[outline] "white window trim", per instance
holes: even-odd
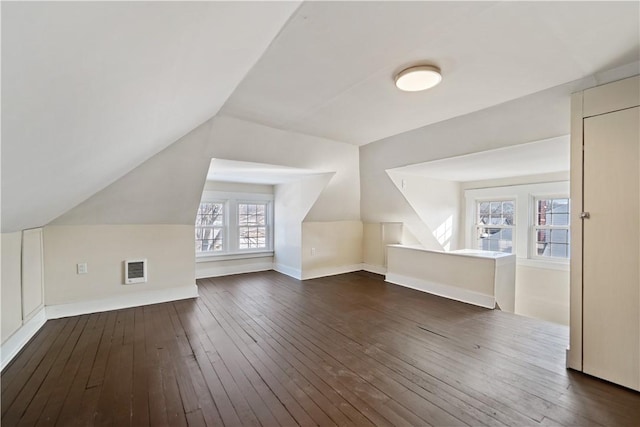
[[[225,209],[226,221],[224,227],[226,233],[224,237],[223,244],[224,250],[216,252],[196,253],[196,262],[201,262],[214,261],[273,256],[273,202],[274,198],[273,194],[257,193],[245,193],[204,190],[200,203],[213,202],[225,204]],[[267,248],[238,249],[238,214],[237,207],[238,203],[267,203]]]
[[[566,198],[569,194],[569,181],[563,181],[546,183],[505,186],[464,190],[465,200],[465,248],[475,248],[476,207],[477,202],[491,200],[515,200],[515,209],[513,241],[514,252],[517,258],[518,265],[541,268],[563,270],[568,269],[570,259],[548,258],[532,258],[532,247],[529,243],[534,222],[534,214],[531,213],[534,208],[534,198],[554,195],[558,198],[562,196]]]

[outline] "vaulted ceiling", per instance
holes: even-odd
[[[219,112],[274,127],[360,145],[485,108],[634,62],[640,60],[639,2],[304,2],[234,2],[2,2],[2,227],[4,232],[44,225],[102,189]],[[401,93],[393,85],[393,75],[406,66],[426,60],[443,69],[443,84],[425,93]]]
[[[8,231],[44,225],[105,187],[216,114],[236,87],[259,58],[298,6],[299,2],[3,2],[2,6],[2,229]]]

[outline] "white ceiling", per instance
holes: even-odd
[[[327,173],[329,171],[324,171],[309,169],[297,168],[259,163],[218,159],[212,159],[207,176],[208,181],[234,182],[273,185],[291,182],[302,179],[306,177]]]
[[[360,145],[423,126],[485,108],[638,60],[640,35],[639,2],[388,2],[307,2],[302,5],[222,109],[227,114],[273,126]],[[393,75],[405,67],[423,61],[439,66],[444,76],[443,82],[433,90],[417,93],[401,92],[394,87]]]
[[[220,108],[298,6],[298,2],[2,2],[2,229],[8,231],[44,225],[106,186],[217,113]]]
[[[219,112],[271,126],[360,145],[488,107],[640,60],[640,2],[400,2],[388,1],[366,2],[210,2],[2,2],[2,230],[11,231],[43,225],[92,196]],[[445,77],[441,85],[426,93],[402,93],[393,86],[393,74],[421,60],[440,66]],[[542,108],[531,108],[532,121]]]
[[[545,140],[492,150],[421,163],[393,169],[393,171],[408,174],[443,180],[464,182],[543,174],[569,171],[570,161],[570,137],[568,135]]]

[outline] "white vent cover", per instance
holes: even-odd
[[[147,282],[147,262],[146,258],[141,260],[128,260],[124,261],[125,265],[125,279],[124,283],[127,284],[142,283]]]

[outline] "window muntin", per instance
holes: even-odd
[[[195,232],[195,249],[197,254],[200,253],[219,252],[224,251],[224,240],[226,224],[225,206],[225,202],[205,202],[200,204],[196,215]]]
[[[569,198],[538,197],[534,199],[535,208],[534,233],[532,240],[534,244],[533,257],[550,258],[559,258],[568,259],[570,255],[570,203]]]
[[[238,203],[238,247],[240,250],[251,249],[267,248],[268,245],[267,222],[268,203],[244,203]]]
[[[478,249],[492,251],[496,251],[508,253],[513,253],[513,243],[515,220],[515,200],[490,200],[477,202],[476,209],[477,214],[476,219],[476,245]]]

